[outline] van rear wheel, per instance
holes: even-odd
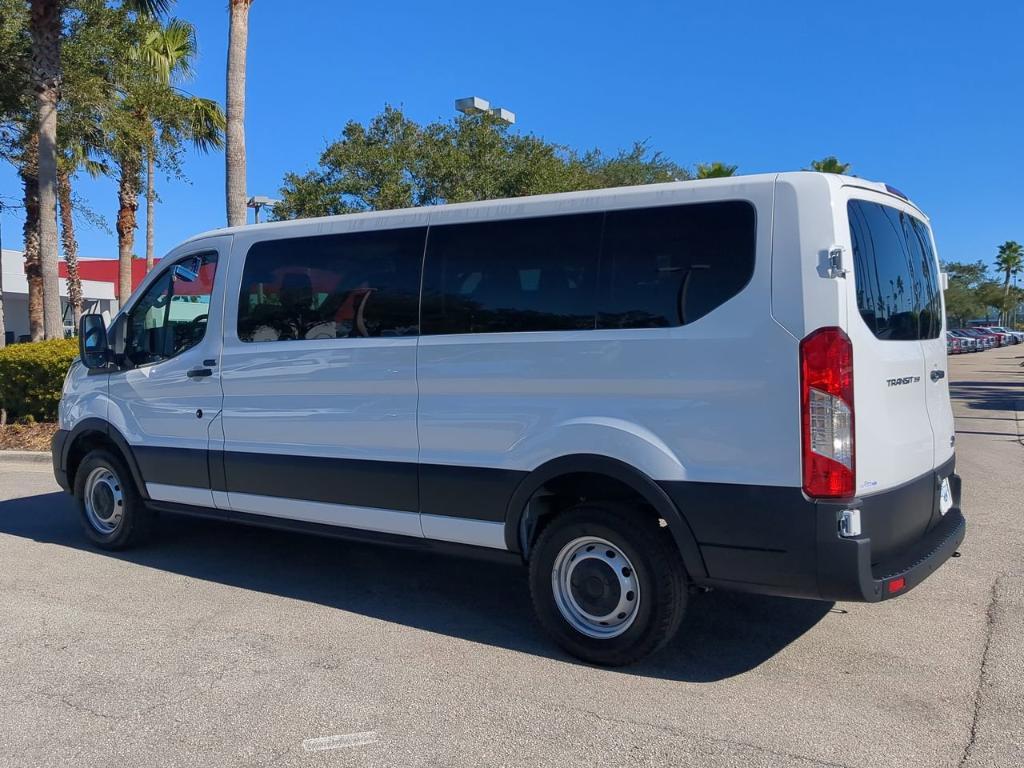
[[[97,449],[88,453],[81,462],[75,474],[75,497],[78,503],[82,525],[88,538],[99,547],[112,550],[124,549],[145,541],[152,533],[155,526],[155,513],[147,508],[136,487],[129,470],[121,459],[108,450]]]
[[[586,662],[612,666],[627,665],[659,649],[674,636],[684,615],[687,597],[687,580],[683,564],[671,534],[651,517],[637,515],[635,509],[620,504],[583,504],[557,516],[545,527],[537,541],[530,559],[530,583],[534,608],[543,627],[563,649]]]

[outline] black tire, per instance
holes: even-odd
[[[105,449],[95,449],[85,456],[76,471],[74,493],[79,509],[81,523],[88,538],[98,547],[109,550],[120,550],[143,543],[151,537],[155,529],[156,513],[147,508],[124,461],[120,457]],[[94,473],[102,474],[107,471],[114,479],[108,483],[108,491],[100,491],[101,496],[110,491],[111,498],[93,502],[91,513],[86,504],[86,487]],[[103,518],[108,502],[112,514],[120,514],[116,524],[110,523],[111,515]]]
[[[531,554],[529,565],[530,588],[535,611],[542,626],[563,649],[580,659],[597,665],[618,666],[632,663],[662,648],[677,632],[685,612],[688,594],[688,581],[683,563],[672,535],[652,516],[625,505],[595,503],[580,505],[558,515],[543,529]],[[619,635],[612,637],[591,637],[575,627],[564,615],[555,597],[554,572],[559,554],[572,543],[584,537],[597,537],[614,545],[630,562],[638,585],[638,603],[633,612],[632,623]]]

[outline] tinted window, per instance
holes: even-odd
[[[217,253],[206,253],[177,261],[162,272],[133,306],[127,317],[125,355],[135,365],[145,365],[159,362],[174,356],[196,345],[205,336],[217,262]],[[176,267],[185,267],[180,275],[176,273]]]
[[[594,329],[597,270],[602,214],[577,215],[430,227],[423,292],[423,333],[438,334]]]
[[[941,298],[936,264],[928,227],[920,220],[894,208],[856,199],[847,203],[853,247],[857,302],[861,317],[878,339],[887,340],[913,340],[938,337],[942,326]]]
[[[599,313],[599,328],[644,328],[678,326],[697,320],[740,292],[753,275],[755,252],[755,210],[750,204],[738,201],[723,202],[608,212],[606,219],[602,263],[606,284]]]
[[[246,257],[239,300],[238,335],[245,342],[405,336],[418,333],[418,293],[425,229],[416,228],[273,240],[253,244]]]

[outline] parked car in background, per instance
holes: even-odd
[[[1013,331],[1001,326],[979,326],[978,329],[999,336],[1003,346],[1020,343],[1024,338],[1024,333]]]
[[[981,350],[981,345],[979,340],[973,336],[964,332],[962,329],[951,329],[948,333],[959,339],[961,343],[961,352],[976,352]]]
[[[988,349],[1000,346],[999,337],[995,335],[977,328],[962,329],[965,333],[978,339],[983,349]]]
[[[946,336],[947,352],[949,355],[962,353],[964,350],[962,346],[962,339],[954,334],[947,332]]]

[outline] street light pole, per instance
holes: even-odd
[[[0,350],[6,346],[6,331],[4,309],[3,280],[2,231],[2,216],[4,208],[3,202],[0,199]]]
[[[273,207],[281,201],[267,196],[253,196],[248,199],[246,205],[250,208],[254,209],[254,223],[258,224],[260,211],[263,207]]]

